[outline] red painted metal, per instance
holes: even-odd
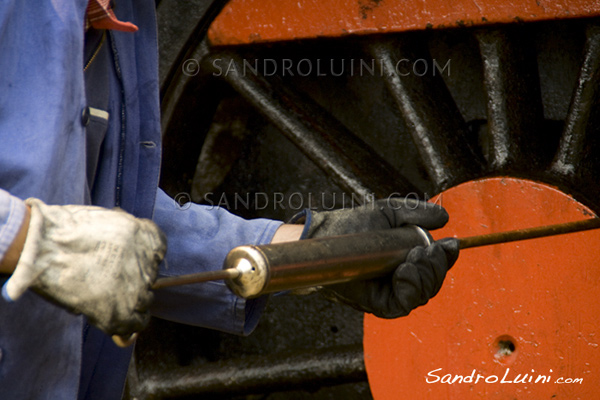
[[[593,399],[600,393],[600,277],[600,231],[596,230],[552,237],[464,250],[448,276],[440,293],[425,306],[415,310],[406,318],[386,321],[366,314],[364,322],[364,347],[366,368],[374,399],[453,399]],[[463,237],[585,219],[591,217],[591,211],[565,194],[551,187],[525,180],[495,178],[465,183],[444,192],[440,201],[452,217],[446,228],[434,233],[434,237],[454,236]],[[473,382],[441,383],[460,375],[467,378],[473,374]],[[559,379],[582,379],[581,383],[555,383]]]
[[[600,2],[585,0],[415,0],[408,1],[378,0],[283,0],[272,1],[251,0],[231,0],[210,27],[209,38],[213,45],[230,45],[324,37],[336,37],[354,34],[388,33],[433,28],[442,28],[518,22],[523,21],[527,22],[556,19],[589,17],[600,15]]]

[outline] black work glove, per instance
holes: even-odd
[[[408,315],[414,308],[426,304],[440,289],[446,274],[458,257],[458,239],[447,238],[435,242],[427,247],[416,247],[410,251],[405,261],[390,275],[375,279],[354,281],[325,287],[322,291],[329,298],[343,302],[358,310],[370,313],[383,318],[395,318]],[[440,228],[448,222],[448,214],[441,206],[411,199],[389,198],[350,209],[319,212],[307,210],[293,219],[297,222],[305,215],[305,227],[302,238],[313,238],[348,234],[395,228],[408,224],[417,225],[428,230]]]

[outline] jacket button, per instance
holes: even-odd
[[[81,122],[83,126],[87,126],[89,124],[90,118],[90,111],[89,107],[85,107],[82,111],[81,118]]]

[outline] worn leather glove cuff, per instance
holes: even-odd
[[[5,299],[9,301],[16,301],[33,283],[41,273],[45,270],[45,266],[40,265],[36,265],[36,261],[40,239],[44,230],[44,219],[40,208],[46,205],[38,199],[30,198],[24,201],[30,208],[30,219],[28,233],[18,262],[12,275],[7,281],[2,289],[2,294]]]

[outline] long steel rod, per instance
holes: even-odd
[[[239,277],[241,273],[237,268],[229,268],[227,269],[217,270],[172,277],[166,277],[158,279],[153,285],[151,289],[158,289],[175,286],[219,280],[234,279]]]
[[[459,238],[459,249],[464,249],[531,239],[558,235],[583,231],[600,228],[600,218],[593,218],[585,220],[517,230]],[[156,281],[152,288],[157,289],[174,286],[217,280],[235,279],[239,277],[241,273],[237,268],[229,268],[227,269],[197,273],[175,277],[161,278]],[[368,263],[368,255],[365,255],[364,261]]]
[[[600,218],[593,218],[584,220],[531,228],[473,236],[459,239],[460,243],[459,248],[464,249],[489,245],[505,243],[524,240],[552,236],[583,231],[600,228]]]

